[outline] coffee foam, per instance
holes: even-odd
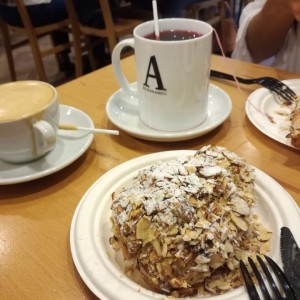
[[[0,85],[0,122],[12,121],[28,117],[40,112],[50,104],[53,100],[55,95],[55,91],[46,83],[38,81],[19,81]]]

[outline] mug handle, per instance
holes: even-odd
[[[49,151],[53,149],[56,143],[56,132],[54,128],[47,122],[43,120],[39,120],[32,125],[35,138],[36,149],[37,151],[38,156],[42,155]]]
[[[135,88],[130,84],[125,76],[121,66],[121,53],[124,47],[130,47],[134,49],[135,45],[134,38],[129,38],[124,40],[123,40],[118,43],[113,50],[112,57],[112,64],[115,76],[120,85],[124,91],[124,92],[128,94],[129,97],[133,97],[137,98],[137,89]]]

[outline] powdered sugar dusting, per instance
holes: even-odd
[[[127,220],[133,206],[128,207],[130,198],[141,203],[147,217],[156,212],[155,220],[171,225],[177,222],[177,214],[183,215],[190,219],[191,227],[196,220],[194,216],[196,212],[194,208],[189,202],[190,196],[194,195],[208,201],[212,201],[216,192],[222,194],[227,198],[233,198],[241,188],[236,186],[232,178],[233,175],[226,169],[231,162],[233,165],[246,167],[244,161],[236,155],[221,147],[216,148],[206,147],[197,152],[195,156],[191,157],[181,157],[177,159],[161,162],[139,171],[137,182],[128,188],[124,189],[116,198],[113,206],[121,205],[122,209],[126,208],[118,218],[120,226]],[[254,179],[253,170],[247,166],[245,176]],[[226,186],[221,186],[226,180]]]

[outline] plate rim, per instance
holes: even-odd
[[[76,209],[72,219],[70,230],[70,245],[72,258],[79,274],[90,290],[98,297],[104,300],[115,300],[119,298],[115,297],[111,298],[111,294],[108,296],[97,289],[97,287],[91,282],[89,277],[84,270],[76,252],[77,250],[76,234],[83,238],[82,232],[76,233],[76,229],[78,218],[80,215],[82,207],[87,204],[86,202],[90,201],[94,202],[96,200],[88,200],[93,198],[93,193],[100,189],[103,182],[111,179],[111,176],[118,175],[119,177],[125,172],[130,173],[135,169],[135,171],[159,160],[165,160],[184,155],[189,155],[195,153],[195,150],[174,150],[170,151],[164,151],[141,156],[125,162],[117,166],[106,173],[93,183],[91,187],[86,192],[81,199]],[[284,195],[290,206],[298,207],[293,199],[283,187],[271,177],[259,169],[255,168],[257,175],[255,176],[261,176],[274,184],[275,184],[276,190],[280,190],[281,196]],[[240,288],[218,296],[220,300],[241,299],[241,286]],[[136,299],[148,300],[153,299],[164,299],[164,295],[149,292],[152,296],[148,297],[141,293],[135,295],[140,296]],[[299,218],[298,226],[300,224],[300,210],[295,210],[293,217]],[[278,249],[273,250],[275,257],[280,258],[279,249],[279,242],[278,244]],[[97,205],[101,207],[106,206],[105,202],[99,202]],[[287,225],[283,222],[275,225],[278,226]],[[111,183],[110,189],[116,184]],[[205,297],[208,299],[214,299],[214,297]],[[95,240],[91,242],[95,245]],[[157,295],[157,297],[153,297],[153,295]],[[242,296],[245,294],[242,291]],[[195,298],[192,299],[199,299],[199,297]],[[279,239],[279,232],[277,237]],[[123,168],[123,173],[121,171]]]
[[[172,142],[188,140],[204,135],[211,131],[222,124],[230,115],[232,111],[232,102],[231,98],[226,91],[212,83],[209,83],[209,91],[213,89],[222,95],[226,103],[224,106],[225,107],[222,118],[210,125],[205,128],[200,129],[204,122],[198,126],[188,130],[183,131],[171,132],[160,131],[155,129],[149,128],[152,132],[145,133],[144,131],[140,130],[135,130],[131,128],[116,121],[116,120],[111,113],[111,106],[117,96],[123,92],[123,89],[121,88],[114,92],[109,98],[106,104],[106,114],[109,120],[117,127],[127,133],[137,138],[151,141],[164,142]],[[134,82],[129,85],[136,85],[136,82]],[[138,121],[142,123],[141,119]],[[148,127],[144,124],[145,128]]]
[[[77,154],[74,154],[73,157],[69,157],[65,162],[57,166],[53,167],[49,167],[48,169],[37,172],[31,174],[23,175],[19,177],[9,178],[3,178],[5,179],[0,178],[0,185],[10,185],[15,184],[32,181],[37,179],[42,178],[57,172],[61,170],[69,165],[75,161],[88,149],[91,144],[93,140],[93,134],[86,134],[86,141],[84,145]],[[61,109],[66,110],[70,109],[74,111],[78,112],[85,117],[91,127],[94,128],[94,124],[90,116],[81,110],[72,106],[61,104],[59,104],[60,112],[61,114]],[[58,135],[58,139],[63,139],[63,137]],[[26,163],[28,164],[35,163],[36,161],[31,162]],[[43,157],[38,159],[41,160],[45,158]],[[6,162],[4,163],[11,164]]]

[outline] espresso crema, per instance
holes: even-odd
[[[40,112],[48,106],[53,100],[55,95],[55,91],[46,83],[38,81],[19,81],[0,85],[0,122],[4,122],[13,121],[25,118],[33,115]]]

